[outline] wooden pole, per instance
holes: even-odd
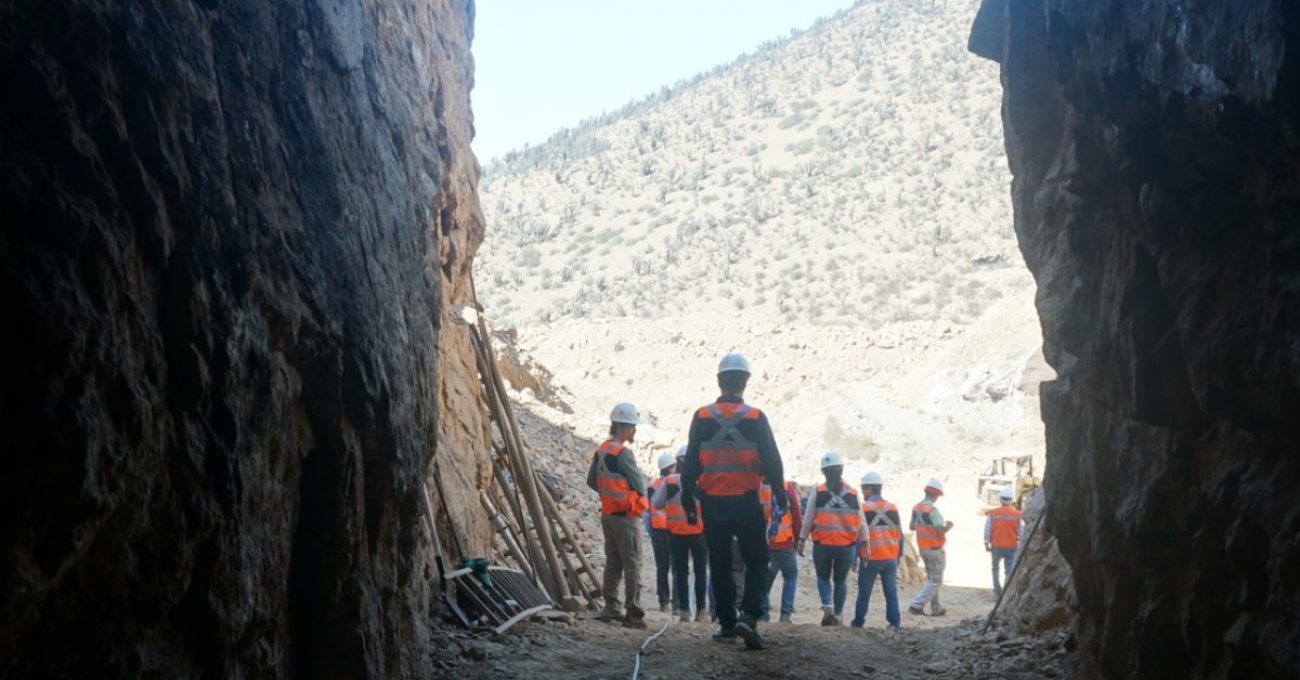
[[[510,529],[503,516],[499,513],[490,500],[486,492],[480,492],[481,502],[488,513],[491,522],[501,538],[509,553],[530,580],[535,580],[535,573],[531,565],[524,555],[522,550],[512,535]]]
[[[601,577],[589,561],[581,545],[560,511],[557,500],[552,496],[548,488],[546,493],[542,495],[551,513],[556,519],[568,543],[580,561],[582,567],[587,573],[597,593],[601,592]]]
[[[535,474],[524,452],[517,424],[507,401],[504,383],[496,367],[489,339],[486,335],[486,327],[480,314],[478,319],[479,335],[477,344],[492,383],[496,387],[491,391],[499,417],[497,423],[507,444],[506,448],[511,457],[511,467],[515,474],[516,483],[522,491],[530,513],[533,517],[535,532],[538,537],[553,588],[552,595],[556,602],[565,602],[571,597],[554,544],[551,540],[550,533],[542,524],[545,516],[536,486]]]

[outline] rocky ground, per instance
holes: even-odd
[[[1032,638],[1016,635],[996,626],[984,635],[982,618],[971,618],[935,628],[905,627],[892,633],[879,629],[824,628],[813,624],[771,625],[762,628],[768,648],[759,652],[747,652],[741,644],[718,644],[710,640],[711,625],[672,623],[648,646],[641,661],[640,679],[793,678],[804,680],[819,678],[951,678],[1025,680],[1074,677],[1069,640],[1061,633]],[[445,629],[436,641],[440,648],[438,665],[449,677],[563,679],[601,679],[631,677],[638,647],[665,624],[657,617],[649,630],[637,631],[588,619],[558,618],[527,623],[503,636],[481,636],[454,629]]]

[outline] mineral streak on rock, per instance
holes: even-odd
[[[1046,355],[1059,377],[1042,388],[1048,446],[1048,527],[1073,571],[1078,599],[1078,634],[1086,678],[1300,677],[1300,504],[1295,503],[1300,470],[1300,238],[1300,154],[1300,6],[1287,2],[1176,2],[1172,0],[986,0],[972,33],[971,49],[1002,65],[1003,109],[1017,232],[1023,254],[1037,281]]]
[[[447,332],[451,305],[467,302],[469,262],[482,236],[469,104],[473,3],[461,1],[70,0],[54,3],[0,2],[0,160],[0,310],[3,316],[5,465],[0,477],[0,677],[379,678],[430,675],[426,626],[431,602],[420,489],[440,440],[454,456],[436,468],[463,476],[446,522],[467,551],[484,552],[490,533],[473,499],[488,470],[482,447],[469,444],[483,433],[468,347],[460,334]]]

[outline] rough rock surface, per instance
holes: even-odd
[[[1074,573],[1079,608],[1078,634],[1084,676],[1116,678],[1299,677],[1300,666],[1300,507],[1295,501],[1300,475],[1300,278],[1298,124],[1300,120],[1300,4],[1284,2],[1220,2],[1157,0],[987,0],[972,32],[971,49],[1002,64],[1003,108],[1017,231],[1025,259],[1036,277],[1047,359],[1059,376],[1042,388],[1048,445],[1048,526]]]
[[[1021,545],[1017,558],[1022,563],[1016,567],[1011,582],[1005,585],[1005,593],[999,609],[999,618],[1010,622],[1021,633],[1038,634],[1071,627],[1075,620],[1073,608],[1077,601],[1074,591],[1072,573],[1059,550],[1057,538],[1040,526],[1035,530],[1046,509],[1045,495],[1041,491],[1033,495],[1024,512],[1026,539]]]
[[[0,315],[5,319],[3,413],[8,454],[0,483],[0,677],[347,677],[409,677],[429,673],[427,535],[419,491],[438,440],[465,440],[482,431],[477,406],[437,419],[468,386],[438,380],[463,376],[468,352],[460,335],[444,332],[451,304],[467,300],[469,259],[481,237],[469,112],[472,3],[448,0],[378,3],[343,0],[276,2],[70,0],[58,3],[0,2],[0,69],[6,92],[0,107]],[[452,454],[463,495],[483,476],[479,452],[465,445]],[[475,504],[456,500],[464,540],[486,547],[488,535]]]

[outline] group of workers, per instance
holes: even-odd
[[[721,396],[694,412],[686,444],[674,455],[666,451],[658,460],[660,476],[647,484],[626,446],[634,442],[639,415],[634,405],[622,402],[611,411],[609,437],[594,453],[587,484],[599,494],[606,555],[603,586],[605,607],[599,618],[644,629],[645,612],[639,605],[640,535],[648,530],[655,559],[658,603],[662,611],[675,611],[680,621],[703,621],[706,612],[720,626],[712,638],[725,643],[741,639],[749,649],[763,649],[758,623],[770,619],[770,591],[778,574],[783,578],[778,621],[792,623],[798,571],[797,555],[803,557],[810,539],[824,626],[841,625],[850,570],[858,564],[858,592],[851,626],[863,627],[877,578],[883,588],[888,626],[901,626],[897,587],[898,566],[905,542],[899,508],[882,497],[883,479],[875,470],[863,475],[858,490],[843,480],[844,463],[838,452],[825,453],[820,466],[824,479],[802,503],[797,485],[784,479],[783,463],[765,414],[743,401],[751,370],[745,357],[734,353],[722,358],[716,377]],[[932,478],[924,489],[925,498],[913,507],[909,521],[928,579],[907,607],[911,614],[941,616],[946,613],[939,600],[945,565],[945,541],[954,523],[944,520],[935,503],[944,495],[941,481]],[[1021,520],[1008,489],[985,523],[985,546],[992,554],[995,595],[1000,595],[999,561],[1008,577],[1020,538]],[[621,579],[626,607],[618,599]]]

